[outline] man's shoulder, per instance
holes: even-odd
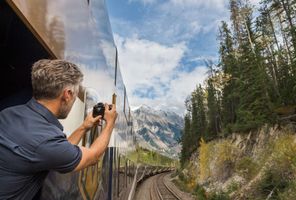
[[[16,105],[18,106],[14,106],[6,108],[0,112],[0,129],[5,130],[15,129],[17,124],[20,122],[22,122],[26,119],[24,118],[31,117],[32,115],[32,113],[30,113],[28,108],[24,105]]]
[[[0,114],[5,114],[16,111],[21,111],[25,109],[27,109],[27,108],[26,104],[20,104],[22,105],[17,105],[5,108],[4,109],[0,111]]]
[[[32,150],[45,141],[49,140],[55,137],[63,137],[64,133],[56,126],[54,124],[50,123],[43,117],[29,108],[28,106],[24,105],[20,105],[18,106],[14,106],[1,111],[0,118],[0,132],[2,132],[2,136],[8,139],[12,142],[24,147],[24,148],[28,148]]]
[[[28,118],[34,117],[34,112],[25,104],[21,104],[23,105],[18,105],[6,108],[1,111],[0,112],[0,123],[6,123],[11,121],[15,121],[16,119],[20,120],[30,117]]]

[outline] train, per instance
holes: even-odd
[[[107,102],[116,104],[118,116],[108,148],[97,164],[80,171],[66,174],[60,174],[56,172],[50,172],[45,181],[42,191],[41,199],[48,200],[66,199],[89,200],[98,199],[103,200],[132,199],[136,184],[146,177],[169,169],[165,168],[141,165],[134,160],[129,159],[129,155],[136,152],[136,144],[130,107],[125,86],[120,69],[117,49],[114,40],[108,14],[106,2],[102,0],[4,0],[0,2],[0,46],[1,76],[0,111],[8,107],[25,103],[32,97],[31,74],[31,65],[39,59],[65,59],[78,65],[84,75],[83,85],[80,89],[78,96],[67,118],[60,121],[64,127],[64,131],[67,135],[73,132],[83,121],[87,113],[91,112],[94,105],[99,102]],[[103,128],[98,126],[90,130],[83,138],[79,145],[89,147]]]

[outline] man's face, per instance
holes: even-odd
[[[79,88],[78,90],[75,86],[75,89],[71,90],[68,90],[67,93],[69,100],[67,101],[62,101],[61,104],[58,114],[57,118],[60,119],[65,119],[68,115],[69,114],[74,103],[76,99],[78,92]]]

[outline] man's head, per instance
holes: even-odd
[[[57,116],[58,118],[62,119],[66,118],[72,107],[78,93],[80,84],[81,84],[83,78],[83,74],[75,64],[62,60],[50,60],[45,59],[37,61],[33,66],[31,75],[33,92],[33,97],[37,100],[54,100],[59,102],[59,106]]]

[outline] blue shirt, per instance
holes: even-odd
[[[47,108],[40,104],[36,100],[32,99],[26,104],[7,108],[0,112],[0,199],[21,199],[28,200],[33,198],[40,189],[49,170],[54,170],[63,173],[71,172],[80,162],[82,155],[81,151],[79,147],[68,142],[66,136],[63,132],[63,128],[57,119]]]

